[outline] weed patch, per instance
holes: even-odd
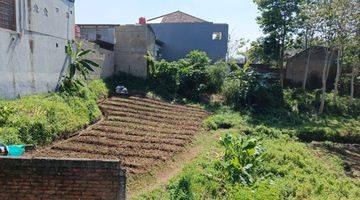
[[[0,121],[0,140],[7,144],[16,144],[21,143],[39,145],[43,145],[48,144],[54,140],[61,137],[65,134],[74,132],[93,122],[101,117],[101,112],[96,102],[99,98],[103,98],[107,97],[108,91],[103,82],[99,80],[89,83],[90,87],[85,87],[80,90],[78,96],[73,96],[62,93],[54,93],[47,95],[35,95],[10,101],[2,101],[0,104],[0,109],[6,110],[6,114],[1,116]]]

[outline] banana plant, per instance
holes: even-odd
[[[82,49],[83,45],[81,42],[77,43],[71,43],[69,42],[66,47],[66,52],[69,57],[70,61],[69,65],[68,66],[68,72],[64,77],[63,75],[63,80],[60,86],[60,91],[68,91],[68,92],[72,90],[77,89],[81,86],[85,86],[84,85],[77,75],[78,74],[83,77],[83,79],[87,80],[90,73],[95,71],[94,68],[98,68],[100,67],[97,63],[86,58],[89,54],[93,53],[93,51],[91,50],[84,50]]]
[[[94,51],[90,50],[83,50],[82,48],[83,44],[81,42],[76,44],[76,48],[73,48],[73,45],[70,43],[67,44],[66,51],[67,53],[70,58],[69,71],[69,78],[73,80],[77,72],[81,74],[86,81],[87,77],[90,73],[90,72],[94,72],[93,66],[94,67],[98,67],[100,66],[96,63],[88,59],[84,58],[85,57]]]

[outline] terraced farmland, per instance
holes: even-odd
[[[199,108],[173,104],[151,99],[132,96],[134,97],[124,98],[114,97],[103,102],[100,106],[106,115],[105,119],[90,127],[74,137],[33,153],[28,156],[35,157],[76,158],[101,159],[119,159],[129,174],[139,174],[148,172],[151,167],[161,163],[169,159],[175,154],[183,150],[186,144],[190,143],[193,137],[200,130],[202,121],[209,113]]]

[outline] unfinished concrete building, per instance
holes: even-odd
[[[143,78],[146,78],[148,74],[148,65],[147,61],[144,56],[149,53],[155,56],[156,52],[156,39],[155,35],[153,31],[149,26],[145,25],[123,25],[116,27],[116,39],[117,41],[115,45],[115,72],[122,72],[134,75],[135,76]]]
[[[118,25],[112,24],[79,24],[77,25],[80,29],[80,37],[81,39],[89,41],[98,44],[101,48],[114,51],[114,46],[116,42],[115,30]]]

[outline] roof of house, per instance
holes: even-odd
[[[289,59],[292,59],[303,56],[304,54],[308,55],[309,50],[310,52],[310,47],[304,50],[302,50],[294,54],[289,56]],[[311,52],[312,56],[313,54],[324,53],[325,51],[325,47],[323,46],[312,46],[311,48]],[[332,48],[333,54],[337,54],[338,50],[337,49],[333,49]]]
[[[147,22],[150,23],[204,23],[208,22],[204,20],[193,16],[186,13],[179,11],[175,11],[177,12],[174,12],[167,14],[154,18],[148,20]]]

